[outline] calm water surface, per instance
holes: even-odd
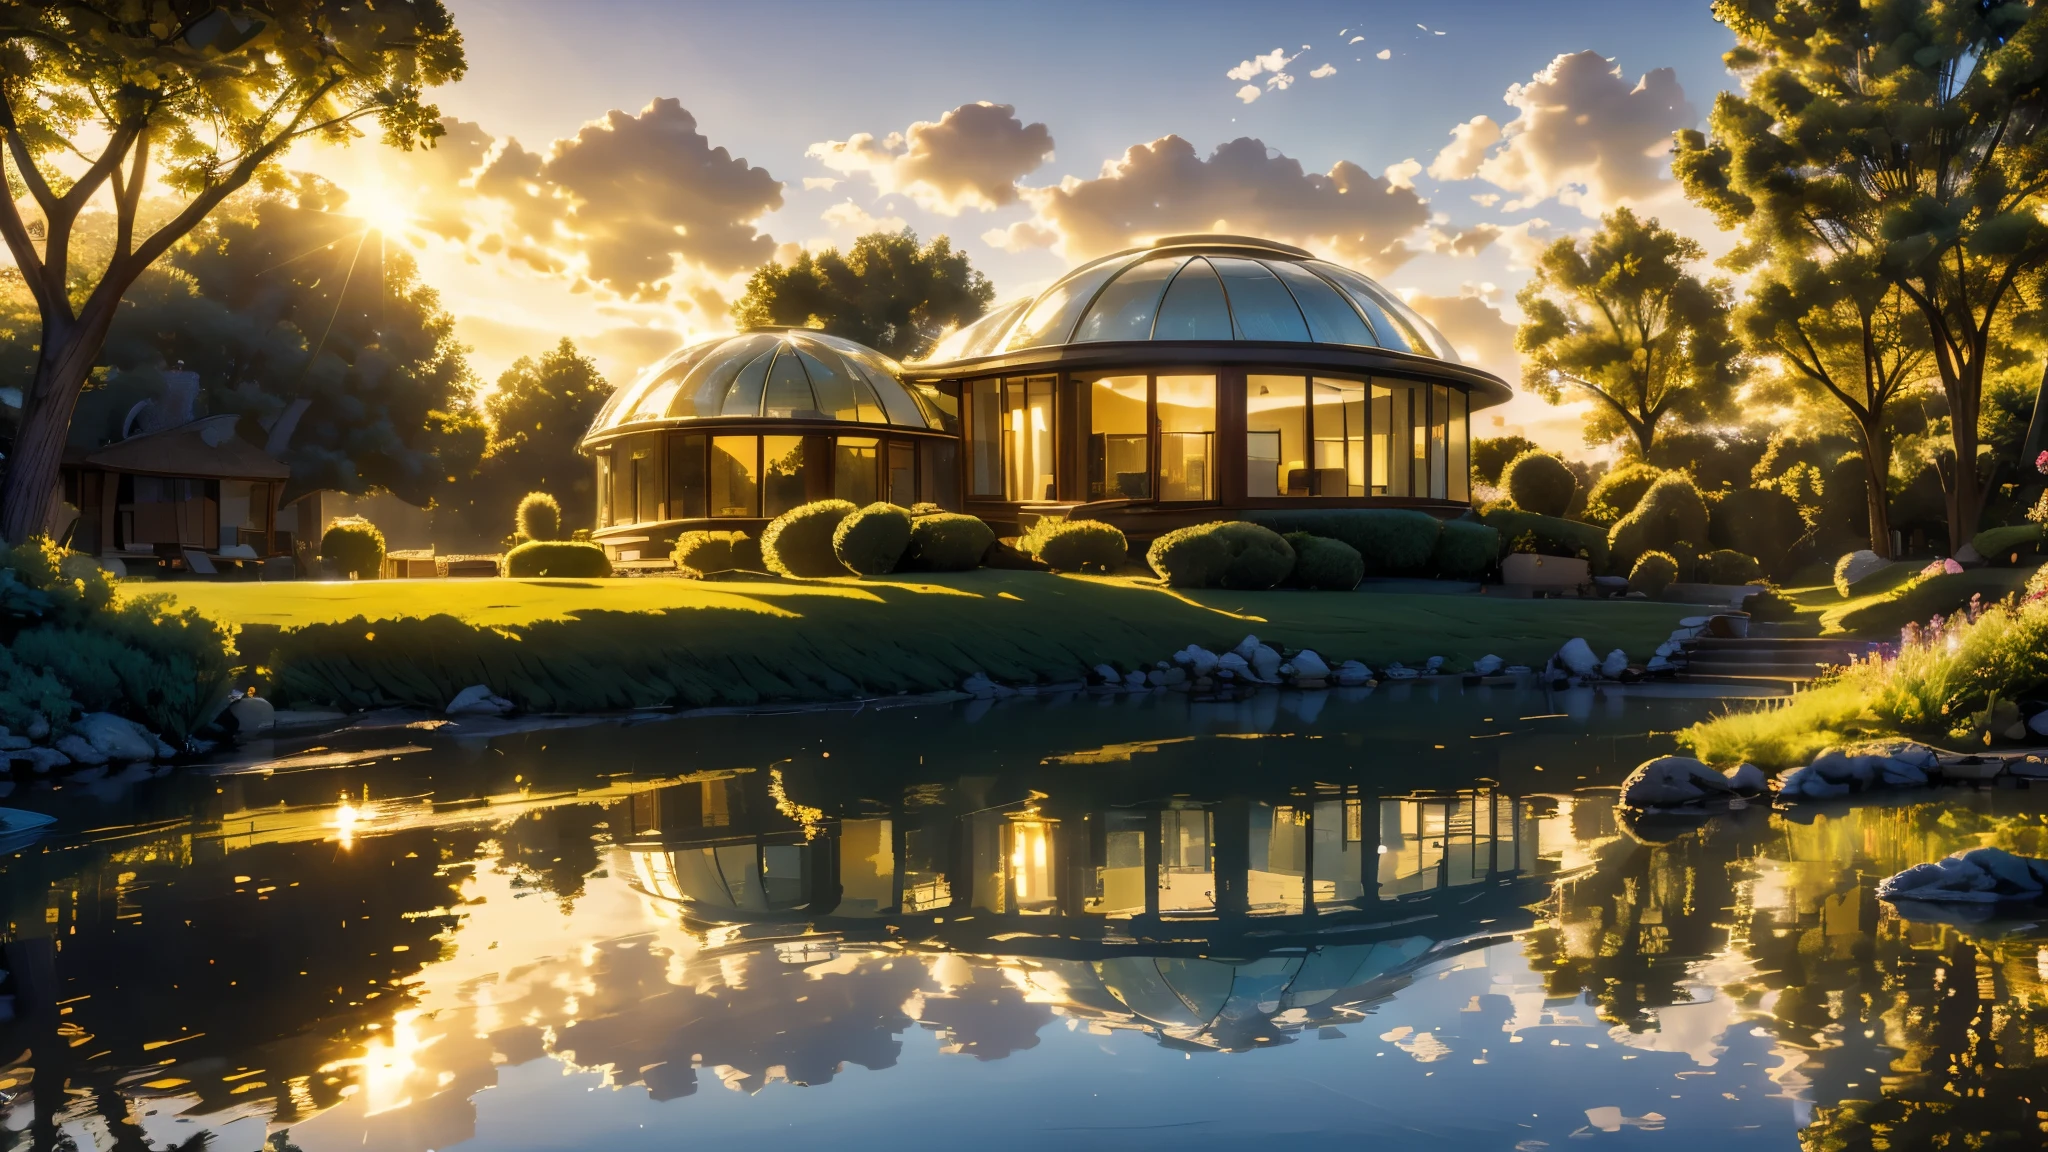
[[[2039,1147],[2048,1110],[2048,935],[2029,923],[1908,923],[1871,894],[1896,869],[1983,842],[2044,855],[2043,791],[1949,791],[1793,815],[1749,807],[1700,824],[1619,824],[1612,786],[1713,700],[1424,684],[1206,705],[1171,695],[724,716],[480,736],[400,725],[244,750],[265,768],[25,789],[6,801],[58,815],[57,833],[0,861],[11,1024],[0,1024],[0,1149],[158,1149],[210,1134],[214,1149],[669,1149],[780,1135],[835,1149],[967,1141],[981,1147],[1243,1148],[1278,1137],[1330,1135],[1393,1147],[1532,1149],[1600,1143],[1678,1148]]]

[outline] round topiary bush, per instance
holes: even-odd
[[[612,567],[601,546],[587,542],[534,540],[517,546],[506,553],[504,560],[505,575],[509,577],[595,578],[611,576]]]
[[[1303,532],[1288,533],[1284,538],[1295,553],[1295,564],[1289,583],[1302,588],[1333,591],[1349,591],[1357,587],[1364,575],[1364,561],[1357,550],[1344,542]]]
[[[1589,492],[1584,518],[1591,522],[1609,526],[1625,517],[1637,507],[1652,484],[1664,474],[1664,470],[1643,462],[1630,462],[1611,469],[1600,478]]]
[[[896,570],[910,541],[912,525],[910,513],[902,507],[879,501],[848,514],[838,522],[832,537],[832,551],[840,563],[857,574],[871,576],[887,574]]]
[[[1704,501],[1688,475],[1670,471],[1653,482],[1634,511],[1615,524],[1609,532],[1610,555],[1617,570],[1633,571],[1634,561],[1648,551],[1672,549],[1679,541],[1704,541],[1708,539],[1708,514]]]
[[[384,536],[376,526],[362,516],[337,518],[321,537],[320,556],[331,563],[337,573],[346,578],[371,579],[380,577],[386,548]]]
[[[1668,554],[1656,551],[1644,553],[1635,563],[1629,577],[1629,591],[1641,592],[1653,599],[1659,596],[1667,586],[1675,582],[1678,572],[1676,561]]]
[[[1443,525],[1437,517],[1415,509],[1340,509],[1254,512],[1246,520],[1282,533],[1302,532],[1344,542],[1359,552],[1369,576],[1428,576],[1433,570],[1432,563]]]
[[[1154,541],[1147,555],[1148,565],[1171,587],[1221,587],[1246,590],[1271,588],[1287,577],[1296,563],[1293,549],[1277,532],[1258,524],[1242,521],[1224,521],[1196,525],[1163,534]]]
[[[524,496],[518,505],[515,518],[516,531],[527,541],[553,541],[562,539],[562,511],[556,499],[545,492],[535,491]]]
[[[1568,511],[1577,486],[1577,479],[1559,457],[1539,450],[1528,450],[1519,455],[1503,469],[1500,486],[1516,508],[1541,515],[1561,517]]]
[[[1700,578],[1706,583],[1726,585],[1746,585],[1761,582],[1765,575],[1757,558],[1729,549],[1718,549],[1702,557],[1697,569]]]
[[[930,571],[963,571],[977,568],[996,538],[993,530],[977,517],[957,513],[933,512],[914,515],[909,543],[898,568],[905,570]]]
[[[1443,523],[1434,554],[1434,565],[1440,577],[1457,580],[1479,580],[1497,564],[1501,538],[1498,530],[1475,520],[1451,520]]]
[[[679,534],[671,555],[679,572],[687,577],[700,578],[713,573],[729,571],[761,571],[763,567],[758,543],[739,531],[692,531]]]
[[[849,500],[830,499],[803,505],[777,517],[767,527],[760,538],[763,561],[769,571],[787,577],[812,578],[847,574],[848,569],[838,559],[833,546],[834,535],[841,521],[858,509]]]
[[[1767,574],[1781,575],[1793,548],[1808,532],[1795,500],[1777,490],[1759,488],[1745,488],[1729,492],[1711,507],[1708,540],[1717,548],[1731,550],[1755,557]]]
[[[1029,538],[1031,554],[1055,571],[1109,573],[1122,566],[1128,555],[1128,542],[1123,532],[1111,525],[1097,521],[1081,520],[1050,523],[1040,532],[1035,527]]]

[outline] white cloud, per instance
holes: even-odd
[[[1440,180],[1467,180],[1477,174],[1489,151],[1502,139],[1502,128],[1492,118],[1482,114],[1451,129],[1452,142],[1443,148],[1430,164],[1428,170],[1430,175]]]
[[[849,199],[825,209],[820,218],[837,228],[843,228],[862,234],[879,231],[886,232],[901,231],[907,224],[903,218],[895,216],[877,217],[871,214],[864,208]]]
[[[1284,49],[1276,48],[1267,53],[1258,55],[1244,61],[1226,72],[1227,78],[1242,81],[1251,81],[1264,72],[1279,73],[1296,57],[1285,53]]]
[[[1017,201],[1017,181],[1040,166],[1052,153],[1053,141],[1044,123],[1023,124],[1013,106],[981,102],[964,104],[943,114],[937,122],[921,121],[879,140],[871,133],[858,133],[847,140],[813,143],[805,154],[844,174],[866,173],[882,193],[900,192],[925,209],[946,215],[957,215],[969,208],[986,211]]]
[[[1376,58],[1383,61],[1390,59],[1392,54],[1390,49],[1383,49],[1376,53]]]
[[[830,191],[843,181],[837,178],[826,177],[803,177],[802,184],[805,190],[823,190]]]
[[[1285,90],[1291,86],[1295,79],[1294,75],[1284,72],[1277,72],[1267,78],[1267,89]]]
[[[1423,165],[1412,157],[1387,167],[1384,172],[1386,180],[1395,187],[1412,189],[1414,177],[1423,171]]]
[[[1560,55],[1528,82],[1511,86],[1503,99],[1518,113],[1502,130],[1499,144],[1477,168],[1476,175],[1520,196],[1519,205],[1524,207],[1554,196],[1595,216],[1621,203],[1638,203],[1670,192],[1676,185],[1666,177],[1673,132],[1693,125],[1697,119],[1671,68],[1653,69],[1631,85],[1620,70],[1595,52]]]
[[[1492,207],[1502,201],[1502,196],[1497,193],[1482,193],[1469,196],[1472,201],[1484,207]]]
[[[1325,63],[1309,72],[1309,77],[1317,79],[1326,78],[1337,73],[1337,69],[1331,64]]]
[[[1035,249],[1052,247],[1060,238],[1059,233],[1054,229],[1043,226],[1032,220],[1023,220],[1012,223],[1005,228],[991,229],[981,234],[981,240],[990,246],[1012,253]]]
[[[1256,101],[1263,92],[1258,86],[1251,84],[1245,84],[1236,91],[1235,96],[1247,105]]]
[[[1498,239],[1508,254],[1508,268],[1518,270],[1532,270],[1541,254],[1558,236],[1552,234],[1552,224],[1541,218],[1532,218],[1501,228]]]
[[[1429,236],[1429,251],[1456,257],[1474,257],[1505,234],[1506,229],[1497,225],[1481,223],[1459,232],[1453,233],[1433,229]]]
[[[1379,273],[1391,270],[1414,253],[1401,242],[1427,222],[1425,203],[1414,191],[1343,160],[1324,173],[1314,173],[1255,138],[1241,138],[1222,145],[1205,160],[1187,140],[1171,135],[1128,149],[1122,158],[1106,163],[1097,179],[1067,178],[1055,187],[1026,190],[1039,226],[1057,233],[1059,250],[1069,258],[1083,258],[1130,246],[1143,238],[1179,232],[1232,231],[1292,241]]]
[[[1362,35],[1352,37],[1348,42],[1352,44],[1361,42],[1366,38]]]

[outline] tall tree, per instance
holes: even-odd
[[[449,501],[479,540],[495,540],[512,530],[515,508],[525,492],[547,491],[562,504],[564,529],[595,527],[595,465],[576,448],[613,390],[591,359],[582,355],[572,341],[566,338],[540,357],[522,357],[498,378],[496,389],[482,401],[483,415],[490,428],[490,444],[473,477],[458,483]]]
[[[1604,217],[1600,231],[1585,241],[1562,237],[1543,252],[1533,276],[1517,296],[1526,319],[1517,330],[1516,346],[1525,356],[1524,383],[1553,404],[1580,393],[1598,402],[1586,428],[1586,441],[1595,445],[1625,438],[1642,459],[1650,458],[1661,423],[1668,418],[1699,418],[1716,410],[1727,397],[1740,351],[1728,328],[1729,290],[1720,282],[1703,282],[1686,268],[1705,257],[1701,245],[1623,207]]]
[[[843,256],[836,248],[801,253],[791,265],[771,263],[754,272],[741,299],[730,310],[735,321],[742,326],[769,325],[810,326],[866,344],[898,359],[913,358],[927,350],[947,330],[979,318],[993,299],[994,287],[944,235],[921,247],[914,232],[874,232],[859,237]]]
[[[1745,92],[1719,95],[1706,133],[1681,131],[1673,168],[1692,197],[1713,211],[1724,227],[1746,227],[1750,244],[1801,254],[1869,252],[1873,270],[1904,292],[1930,329],[1934,365],[1948,406],[1956,467],[1948,493],[1950,543],[1956,550],[1975,533],[1987,494],[1979,454],[1983,391],[1996,321],[2022,283],[2048,260],[2048,7],[2018,0],[1933,4],[1901,0],[1846,4],[1808,0],[1718,0],[1713,12],[1739,39],[1725,61],[1745,79]]]
[[[1926,325],[1915,306],[1896,286],[1874,272],[1866,255],[1859,253],[1821,263],[1794,255],[1763,270],[1735,317],[1735,329],[1751,350],[1774,359],[1785,369],[1779,380],[1766,382],[1760,398],[1818,399],[1847,419],[1856,435],[1865,467],[1870,548],[1882,557],[1892,556],[1888,493],[1892,454],[1890,403],[1930,378],[1932,353]],[[1791,385],[1785,392],[1771,388],[1772,384]]]
[[[26,397],[0,496],[0,538],[19,540],[45,529],[70,420],[124,295],[145,269],[239,189],[275,173],[275,159],[294,142],[311,135],[338,141],[361,134],[361,122],[376,120],[387,143],[402,148],[431,143],[442,131],[437,110],[420,99],[424,88],[459,78],[465,66],[460,37],[440,0],[377,3],[318,0],[163,0],[146,5],[123,0],[43,0],[0,6],[0,122],[8,196],[0,197],[0,232],[35,301],[42,325],[36,373]],[[116,232],[108,261],[99,269],[74,265],[70,242],[81,213],[103,198],[110,204]],[[161,225],[138,227],[144,192],[152,179],[185,199]],[[26,216],[16,202],[25,194],[34,209]],[[84,165],[73,178],[62,170],[74,162]]]

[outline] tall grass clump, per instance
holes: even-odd
[[[1695,725],[1679,735],[1698,757],[1713,762],[1751,761],[1774,768],[1802,764],[1823,747],[1858,737],[1909,735],[1980,747],[2004,735],[1993,731],[1988,720],[2000,702],[2011,702],[2048,683],[2048,595],[2033,594],[2024,600],[2011,598],[1987,607],[1978,599],[1966,610],[1903,629],[1897,649],[1855,662],[1779,707],[1731,713]]]

